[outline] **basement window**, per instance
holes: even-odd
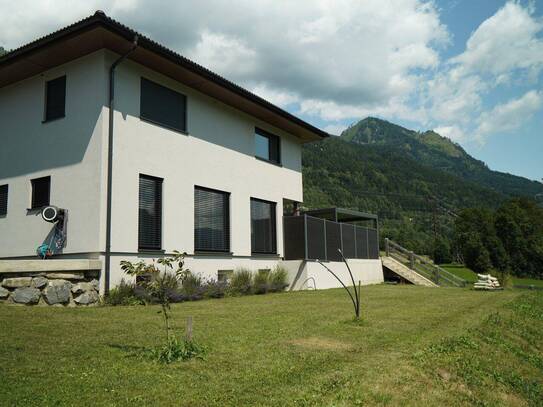
[[[32,191],[31,200],[31,209],[40,209],[46,206],[50,205],[50,193],[51,177],[47,176],[31,180],[31,187]]]
[[[186,96],[173,90],[141,77],[140,112],[140,118],[144,120],[167,128],[186,133]]]
[[[0,217],[3,217],[7,215],[8,194],[8,185],[6,184],[0,186]]]
[[[260,159],[268,161],[275,164],[280,164],[280,138],[277,136],[256,127],[254,140],[255,144],[255,156]]]
[[[45,99],[45,113],[44,122],[50,121],[65,117],[66,88],[66,75],[58,78],[46,82]]]

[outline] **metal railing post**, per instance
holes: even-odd
[[[326,228],[326,219],[323,219],[324,227],[324,256],[327,261],[328,261],[327,252],[327,245]]]
[[[409,251],[409,255],[410,267],[413,271],[415,268],[415,260],[414,253],[413,251]]]

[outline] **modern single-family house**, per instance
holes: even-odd
[[[348,256],[359,259],[363,282],[383,281],[378,253],[376,220],[372,216],[342,211],[299,214],[298,205],[303,202],[301,153],[303,144],[324,139],[328,134],[212,72],[123,25],[99,11],[92,16],[14,50],[0,58],[0,272],[36,272],[42,269],[59,272],[95,270],[102,294],[124,278],[119,263],[121,259],[154,258],[177,250],[188,253],[186,265],[196,272],[215,278],[241,265],[255,270],[271,268],[282,261],[299,287],[320,273],[307,263],[318,258],[333,262],[339,260],[330,253],[353,242]],[[376,222],[373,227],[363,228],[337,218],[349,215],[351,220]],[[46,206],[60,207],[59,213],[41,213]],[[53,252],[52,259],[38,261],[37,251],[44,257]],[[324,281],[317,288],[333,285]]]

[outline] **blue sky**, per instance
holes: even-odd
[[[203,1],[147,0],[94,0],[80,1],[0,0],[4,23],[0,27],[0,46],[11,49],[87,16],[100,8],[109,15],[331,133],[338,134],[350,124],[370,115],[380,117],[416,130],[433,129],[459,143],[473,156],[486,162],[490,168],[540,180],[543,172],[543,0],[363,0],[209,0]]]

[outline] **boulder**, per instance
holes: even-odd
[[[69,303],[70,299],[70,292],[72,284],[68,281],[64,280],[50,280],[47,286],[44,290],[44,296],[46,300],[49,305]]]
[[[96,291],[99,291],[99,281],[97,279],[93,279],[91,282],[91,285],[92,283]]]
[[[82,294],[74,298],[74,301],[78,304],[83,305],[87,305],[96,303],[99,299],[98,293],[96,291],[92,290],[92,291],[83,292]]]
[[[22,304],[37,304],[40,298],[41,293],[39,289],[30,287],[21,287],[14,290],[12,294],[12,298],[14,302]]]
[[[31,287],[38,288],[42,288],[46,286],[48,282],[48,279],[44,277],[35,277],[32,279],[31,286]]]
[[[2,283],[3,286],[9,288],[29,287],[31,284],[32,278],[30,277],[15,277],[13,278],[5,278]]]
[[[84,292],[95,291],[94,283],[93,285],[92,282],[81,282],[72,286],[71,291],[75,294],[79,294]]]
[[[6,289],[0,286],[0,299],[6,299],[9,295],[9,291]]]

